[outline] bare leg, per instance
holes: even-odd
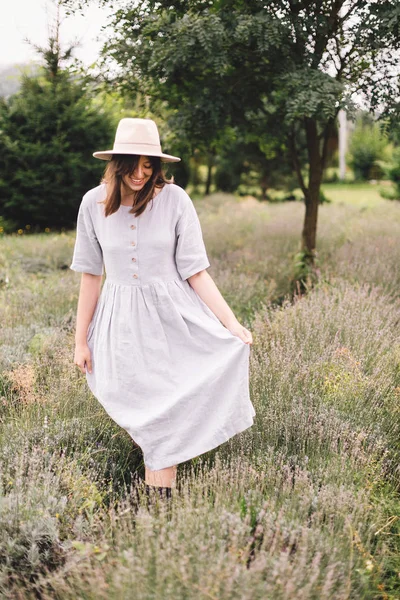
[[[177,469],[177,465],[170,467],[159,470],[152,471],[145,465],[145,483],[149,485],[163,487],[175,487]]]

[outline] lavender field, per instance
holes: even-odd
[[[142,454],[125,432],[113,423],[87,388],[85,378],[73,363],[75,313],[80,277],[69,269],[76,233],[2,236],[0,243],[0,598],[89,599],[342,600],[346,599],[393,600],[400,597],[400,204],[383,200],[321,204],[318,238],[319,282],[303,296],[292,290],[304,208],[300,202],[269,204],[216,193],[196,203],[211,266],[209,272],[241,322],[253,332],[250,379],[252,400],[257,414],[254,426],[212,452],[178,466],[178,486],[169,510],[162,502],[147,509],[144,495]]]

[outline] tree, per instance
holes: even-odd
[[[375,122],[368,113],[359,115],[356,120],[356,125],[350,139],[349,148],[349,163],[353,170],[356,180],[365,180],[377,178],[377,174],[382,174],[382,170],[378,167],[378,161],[390,158],[387,156],[388,138],[387,134],[379,122]]]
[[[357,0],[209,0],[149,0],[117,10],[111,24],[112,34],[104,49],[105,66],[112,61],[118,64],[120,83],[127,89],[140,89],[153,98],[162,98],[177,112],[182,128],[211,148],[220,132],[227,126],[271,136],[284,140],[305,199],[305,214],[302,235],[302,247],[305,256],[311,263],[315,254],[318,210],[321,183],[328,156],[328,142],[335,126],[337,114],[342,107],[351,118],[355,111],[352,95],[355,91],[362,95],[372,111],[378,110],[387,115],[398,111],[398,58],[396,54],[399,38],[399,3],[395,0],[373,1]],[[306,162],[302,161],[303,147],[306,152]]]
[[[390,179],[394,184],[395,188],[394,193],[387,193],[384,197],[389,199],[393,199],[400,200],[400,147],[398,147],[394,150],[392,159],[393,163],[388,170],[388,174]]]
[[[269,188],[283,187],[288,188],[293,187],[294,178],[287,162],[281,159],[284,148],[276,147],[275,141],[266,136],[264,144],[260,135],[246,135],[243,139],[239,132],[232,131],[230,136],[227,136],[222,146],[218,148],[217,167],[215,175],[215,183],[218,190],[234,193],[241,182],[245,186],[250,184],[259,189],[258,195],[262,201],[270,199],[268,192]]]
[[[46,228],[73,227],[76,223],[77,208],[82,195],[91,187],[98,184],[104,165],[92,157],[92,152],[98,148],[109,147],[114,133],[110,117],[94,102],[95,92],[92,82],[64,64],[71,60],[73,46],[62,52],[57,31],[49,39],[48,48],[36,48],[44,60],[41,73],[34,76],[23,75],[20,91],[7,99],[0,99],[0,215],[22,229],[29,223],[31,231]]]

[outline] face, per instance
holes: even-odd
[[[146,184],[151,177],[153,172],[153,169],[149,157],[145,156],[140,156],[139,161],[136,167],[133,172],[128,175],[123,176],[123,181],[126,187],[130,191],[136,192],[142,189]]]

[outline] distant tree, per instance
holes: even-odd
[[[232,131],[218,150],[217,165],[215,176],[215,184],[218,189],[228,192],[235,192],[242,183],[242,188],[248,185],[260,190],[256,195],[267,201],[270,197],[268,193],[269,189],[281,187],[289,188],[293,186],[294,177],[287,161],[281,159],[286,150],[284,146],[280,148],[276,138],[265,136],[263,140],[260,134],[246,135],[242,137],[240,132]]]
[[[349,164],[353,170],[356,180],[367,180],[372,178],[376,178],[376,173],[381,173],[378,165],[378,161],[382,161],[385,157],[385,151],[388,145],[388,137],[381,123],[374,121],[369,114],[361,115],[356,119],[356,125],[349,142]]]
[[[395,187],[394,193],[392,194],[389,193],[386,197],[393,199],[400,200],[400,146],[394,149],[392,160],[392,164],[388,170],[388,174],[390,179],[393,183]]]
[[[49,38],[47,48],[36,48],[44,61],[41,73],[35,76],[23,75],[19,92],[6,99],[0,99],[0,214],[4,219],[14,222],[23,229],[28,223],[33,231],[47,228],[73,227],[76,223],[77,208],[84,192],[98,184],[105,163],[92,158],[92,152],[100,148],[108,147],[114,134],[112,121],[108,113],[95,103],[95,93],[91,79],[79,75],[67,64],[71,61],[73,46],[63,52],[60,46],[57,28],[55,34]]]
[[[305,259],[312,262],[315,253],[318,209],[323,174],[328,158],[328,148],[338,112],[342,107],[350,115],[354,112],[353,91],[363,95],[371,110],[380,109],[383,114],[398,111],[399,80],[397,51],[399,44],[399,4],[397,0],[369,1],[363,0],[250,0],[149,0],[138,3],[130,3],[115,12],[110,39],[104,47],[104,58],[118,62],[119,80],[129,89],[142,89],[153,98],[163,98],[177,113],[183,128],[202,138],[209,149],[225,126],[234,126],[284,139],[305,198],[305,212],[302,243]],[[71,5],[77,5],[76,0],[65,0]],[[302,160],[303,147],[306,152],[306,161]]]

